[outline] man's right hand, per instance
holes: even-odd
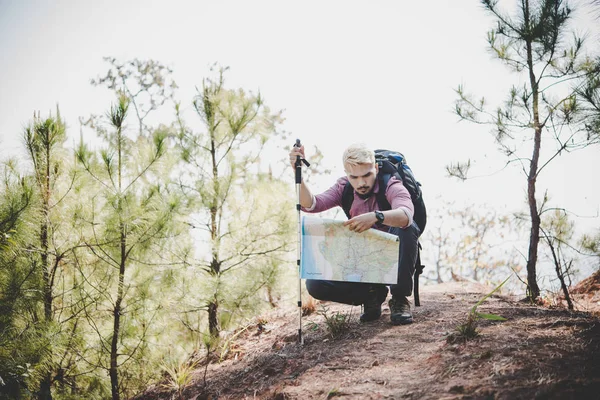
[[[296,169],[296,165],[297,157],[300,156],[302,160],[303,159],[305,158],[304,149],[304,144],[299,147],[293,146],[292,149],[289,154],[290,163],[292,167],[292,168]]]

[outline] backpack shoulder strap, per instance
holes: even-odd
[[[396,168],[391,162],[386,159],[381,159],[377,161],[379,165],[378,179],[379,183],[379,190],[377,194],[377,200],[379,207],[379,209],[383,211],[391,209],[391,206],[387,199],[385,195],[389,181],[393,175],[394,176],[401,181],[402,179]]]
[[[347,182],[343,190],[342,195],[342,208],[346,215],[349,220],[350,218],[350,211],[354,198],[354,192],[353,188],[350,183],[351,182]]]
[[[390,210],[391,206],[387,199],[385,193],[386,195],[387,186],[392,175],[385,173],[383,174],[379,174],[378,178],[379,184],[379,190],[377,194],[377,201],[380,211]]]

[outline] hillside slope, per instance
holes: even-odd
[[[296,312],[275,312],[245,330],[232,341],[226,361],[209,364],[204,378],[204,366],[195,371],[193,381],[180,393],[165,390],[160,384],[150,388],[138,399],[323,399],[337,397],[354,399],[600,399],[600,321],[597,314],[539,307],[498,296],[489,298],[478,311],[497,314],[509,319],[504,322],[483,321],[479,324],[481,335],[471,341],[448,340],[448,335],[464,322],[468,311],[490,288],[463,282],[421,287],[421,305],[414,311],[415,323],[407,326],[392,326],[389,322],[389,310],[384,306],[384,314],[379,321],[361,325],[357,320],[361,308],[327,303],[328,315],[353,313],[354,320],[340,338],[331,339],[323,314],[314,314],[303,318],[305,344],[297,344],[298,321]]]

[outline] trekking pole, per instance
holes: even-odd
[[[295,177],[297,201],[296,210],[297,208],[298,224],[297,249],[298,284],[298,302],[297,302],[299,314],[298,342],[302,345],[303,344],[302,329],[302,300],[301,296],[302,292],[301,277],[301,234],[302,236],[301,227],[301,213],[300,194],[300,190],[302,179],[302,163],[309,167],[309,163],[298,154],[295,164]],[[300,148],[301,146],[300,139],[296,139],[294,146]]]

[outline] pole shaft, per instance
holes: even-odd
[[[299,319],[298,338],[298,342],[302,345],[304,342],[302,334],[302,293],[301,270],[301,247],[302,243],[301,230],[301,213],[300,194],[302,166],[300,157],[298,155],[296,162],[296,174],[295,174],[297,202],[297,222],[298,226],[297,233],[297,259],[298,281],[298,313]]]

